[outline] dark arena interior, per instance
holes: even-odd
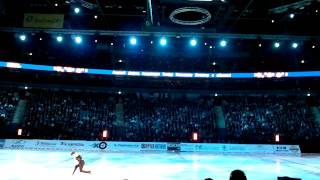
[[[274,180],[295,179],[320,180],[320,0],[0,0],[0,180],[70,180],[74,179],[99,180],[103,179],[114,180]]]

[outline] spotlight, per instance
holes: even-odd
[[[57,36],[56,38],[57,42],[62,42],[63,41],[63,37],[61,36]]]
[[[74,13],[76,13],[76,14],[80,13],[80,8],[76,7],[75,9],[74,7]]]
[[[153,41],[150,41],[150,44],[153,44]]]
[[[301,60],[300,63],[303,64],[306,62],[303,60]]]
[[[275,42],[274,45],[275,48],[279,48],[280,47],[280,43],[279,42]]]
[[[257,45],[260,47],[262,47],[262,44],[260,43]]]
[[[192,135],[192,140],[194,141],[198,141],[199,137],[198,138],[198,133],[197,132],[193,132]]]
[[[118,94],[121,95],[123,93],[120,91],[118,91]]]
[[[225,47],[227,44],[228,43],[224,40],[222,40],[221,42],[220,40],[220,45],[221,47]]]
[[[292,43],[292,48],[296,49],[298,47],[298,43]]]
[[[94,42],[97,43],[98,41],[96,38]]]
[[[20,127],[17,131],[17,135],[20,136],[22,136],[22,133],[23,131]]]
[[[217,97],[218,95],[219,94],[215,93],[214,96]]]
[[[280,136],[281,135],[277,134],[275,136],[275,142],[279,142],[280,140]]]
[[[272,19],[271,22],[272,23],[274,23],[276,21]]]
[[[208,47],[211,49],[214,47],[212,46]]]
[[[167,41],[164,37],[160,39],[160,45],[162,46],[166,46],[167,42]]]
[[[39,40],[42,41],[43,40],[40,36]]]
[[[317,46],[313,45],[312,48],[313,49]]]
[[[98,16],[96,15],[95,14],[94,19],[98,19]]]
[[[137,43],[137,39],[135,37],[131,37],[130,40],[130,44],[132,45],[136,45]]]
[[[307,93],[307,96],[310,97],[312,95],[309,93]]]
[[[20,35],[19,38],[21,41],[25,41],[27,37],[25,36],[27,35]]]
[[[102,135],[103,138],[107,138],[108,136],[108,131],[107,130],[103,130]]]
[[[292,19],[295,17],[295,14],[292,13],[288,16]]]
[[[75,38],[75,42],[78,44],[79,44],[83,41],[82,40],[81,36],[76,36]]]
[[[197,41],[195,39],[191,39],[190,41],[190,45],[194,47],[195,46],[197,45]]]
[[[59,4],[55,3],[55,7],[59,6],[57,5]]]
[[[28,90],[28,86],[25,86],[24,89],[27,90]]]

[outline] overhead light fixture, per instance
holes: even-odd
[[[137,39],[135,37],[131,37],[130,40],[130,44],[132,45],[136,45],[137,43]]]
[[[80,36],[76,36],[75,38],[75,42],[78,44],[80,44],[82,41],[82,37]]]
[[[63,37],[61,36],[57,36],[56,38],[57,42],[62,42],[63,41]]]
[[[21,41],[25,41],[27,37],[25,36],[27,35],[20,35],[19,38]]]
[[[221,40],[220,42],[220,46],[223,47],[225,47],[227,45],[227,41],[225,40]]]
[[[160,40],[160,42],[159,42],[161,46],[166,46],[167,45],[167,41],[166,38],[162,37]]]
[[[214,0],[187,0],[189,1],[202,2],[212,2]],[[219,1],[224,2],[226,0],[221,0]]]
[[[76,7],[75,9],[74,7],[74,11],[76,14],[80,13],[80,8]]]
[[[292,13],[288,16],[292,19],[295,17],[295,14]]]
[[[292,48],[296,49],[298,47],[298,43],[294,43],[296,42],[292,43]]]
[[[197,45],[197,41],[195,39],[191,39],[190,41],[190,45],[194,47],[195,46]]]
[[[275,48],[279,48],[280,47],[280,43],[279,42],[275,42],[274,45]]]

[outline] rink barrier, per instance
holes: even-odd
[[[173,152],[200,152],[209,153],[252,154],[277,154],[300,155],[301,153],[300,147],[297,145],[275,145],[253,144],[221,144],[199,143],[177,143],[147,142],[128,142],[106,141],[89,141],[67,140],[37,140],[11,139],[1,140],[0,138],[0,148],[7,149],[37,150],[49,151],[81,151],[102,152],[117,151],[140,152],[148,152],[152,151],[157,152],[164,152],[168,151]]]
[[[198,143],[181,143],[180,146],[180,151],[183,152],[198,152],[219,153],[228,153],[233,154],[231,153],[240,154],[281,154],[300,155],[301,151],[299,145],[277,145],[255,144],[220,144]]]
[[[145,142],[118,142],[112,141],[108,142],[104,141],[89,141],[67,140],[39,140],[9,139],[5,139],[3,147],[5,149],[13,149],[36,150],[42,150],[65,151],[91,151],[95,152],[114,151],[129,151],[133,152],[148,151],[167,151],[167,143]]]

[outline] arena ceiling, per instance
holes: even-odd
[[[103,30],[144,31],[187,32],[226,33],[263,34],[274,34],[315,35],[319,35],[320,30],[318,26],[314,26],[315,22],[320,22],[320,0],[314,0],[225,0],[67,0],[8,0],[0,2],[0,25],[3,27],[23,27],[23,18],[25,13],[35,13],[64,14],[64,24],[63,28],[68,29]],[[81,10],[80,14],[75,15],[73,9],[78,6]],[[294,17],[290,18],[291,13]]]

